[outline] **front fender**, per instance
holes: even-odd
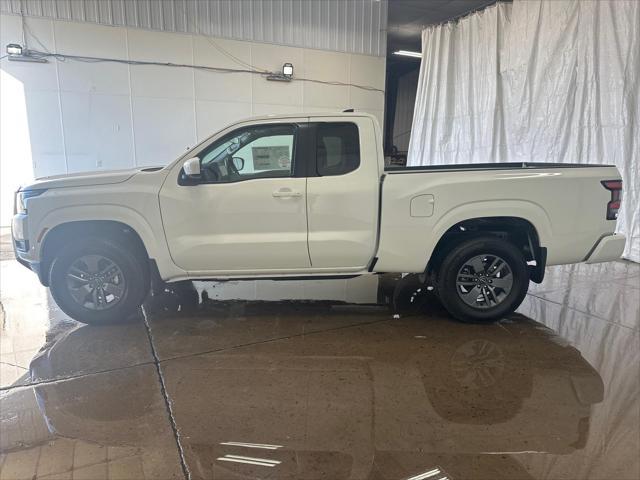
[[[58,208],[47,213],[33,228],[35,245],[39,258],[48,234],[55,228],[66,223],[88,221],[112,221],[121,223],[127,226],[137,233],[145,247],[149,257],[156,261],[162,278],[166,279],[177,276],[184,276],[185,272],[177,267],[170,259],[160,219],[157,219],[157,225],[153,224],[139,212],[132,208],[117,204],[102,204],[98,205],[81,205]]]

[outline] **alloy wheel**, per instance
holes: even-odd
[[[91,310],[104,310],[112,307],[120,302],[126,290],[126,283],[120,267],[112,260],[102,255],[88,254],[80,257],[73,262],[67,271],[66,275],[68,291],[75,302],[84,307]]]
[[[464,303],[474,308],[485,309],[494,307],[502,303],[512,290],[513,284],[513,275],[509,264],[501,257],[490,254],[479,254],[465,261],[459,270],[456,279],[456,291]]]

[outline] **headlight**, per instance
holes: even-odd
[[[30,198],[35,197],[40,195],[46,191],[46,189],[35,189],[33,190],[18,191],[16,194],[15,208],[15,212],[19,214],[27,214],[26,204],[26,200]]]

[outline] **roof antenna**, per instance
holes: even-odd
[[[350,113],[354,112],[354,108],[348,108],[350,109],[346,109],[341,112],[343,113]]]

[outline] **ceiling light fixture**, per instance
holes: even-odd
[[[38,56],[34,56],[31,52],[20,44],[11,43],[6,45],[6,50],[7,56],[10,61],[16,61],[38,63],[47,63],[47,59]]]
[[[20,45],[11,43],[6,46],[6,53],[11,56],[19,56],[23,54],[23,47]]]
[[[422,58],[422,53],[420,52],[411,51],[403,50],[399,50],[392,53],[395,55],[404,56],[415,58]]]
[[[275,81],[288,82],[292,80],[293,76],[294,68],[291,63],[285,63],[282,68],[282,72],[275,72],[269,73],[266,77],[267,80]]]

